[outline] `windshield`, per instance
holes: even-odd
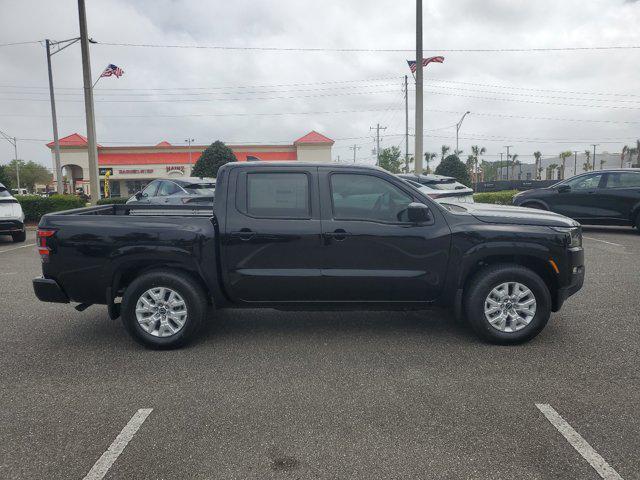
[[[190,184],[183,187],[189,194],[198,195],[206,195],[210,196],[215,194],[215,183],[199,183],[197,184]]]

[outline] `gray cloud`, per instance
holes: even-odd
[[[373,145],[369,128],[379,122],[388,127],[386,134],[402,133],[405,127],[400,78],[408,72],[405,61],[412,53],[369,53],[238,51],[137,48],[97,45],[92,47],[92,64],[94,77],[108,63],[116,63],[126,70],[121,79],[103,79],[96,88],[98,141],[107,145],[111,141],[154,142],[164,139],[177,143],[190,136],[203,144],[219,138],[226,141],[290,141],[314,128],[334,138],[365,137],[336,142],[333,156],[350,157],[349,144],[361,144],[360,158],[368,159]],[[508,143],[523,157],[537,150],[552,156],[565,149],[583,150],[589,143],[600,142],[604,150],[615,151],[640,136],[639,124],[548,121],[478,115],[485,112],[520,117],[547,117],[607,121],[640,121],[640,98],[543,92],[534,89],[580,92],[640,94],[637,87],[638,50],[592,52],[446,53],[445,64],[428,66],[425,127],[431,130],[425,140],[426,149],[439,151],[439,145],[455,143],[455,129],[446,127],[456,122],[460,113],[471,109],[460,136],[476,136],[484,140],[461,139],[461,146],[468,152],[471,144],[482,144],[494,156]],[[292,0],[213,2],[95,0],[87,2],[91,36],[103,42],[250,46],[414,48],[414,3],[388,0],[303,2]],[[506,0],[454,2],[439,0],[425,3],[425,48],[551,47],[581,45],[640,45],[638,3],[618,0],[513,2]],[[0,48],[0,129],[24,139],[51,139],[47,91],[24,87],[47,87],[44,48],[33,45]],[[0,18],[3,41],[73,37],[78,32],[76,3],[28,0],[4,6],[11,13]],[[81,87],[80,54],[76,44],[53,58],[61,135],[85,131],[82,102],[64,101],[82,99],[80,90],[64,90]],[[250,89],[223,90],[209,98],[254,98],[250,100],[198,102],[100,102],[107,99],[160,100],[171,96],[123,96],[133,93],[154,93],[132,89],[265,85],[346,81],[394,77],[378,83],[348,83],[262,89],[282,92],[241,95]],[[21,141],[20,156],[50,165],[50,154],[41,141]],[[300,116],[251,116],[259,112],[374,110],[384,111]],[[167,118],[158,115],[219,114],[244,114],[248,116]],[[0,144],[0,163],[6,163],[13,153],[9,145]],[[385,136],[384,146],[403,144],[403,137]],[[111,115],[148,115],[144,118],[112,118]],[[506,85],[527,90],[494,88],[485,85]],[[39,99],[45,101],[11,101],[6,98]],[[259,101],[262,97],[295,97]],[[578,140],[570,144],[556,142],[563,139]],[[456,81],[483,85],[442,82]]]

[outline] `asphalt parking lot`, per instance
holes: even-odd
[[[218,312],[196,343],[182,350],[164,352],[145,350],[128,338],[119,322],[109,320],[104,307],[94,306],[79,314],[71,306],[40,303],[32,293],[30,280],[41,272],[31,231],[24,248],[0,236],[0,478],[264,479],[320,478],[557,479],[640,478],[640,236],[629,228],[584,228],[587,271],[585,287],[556,313],[540,336],[528,344],[508,348],[483,344],[444,311],[397,313],[286,313],[274,311]],[[554,424],[544,412],[559,414],[566,425]]]

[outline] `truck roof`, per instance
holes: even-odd
[[[385,170],[374,165],[346,163],[334,163],[312,162],[273,161],[263,162],[259,162],[233,162],[226,164],[220,168],[254,168],[281,167],[290,168],[301,167],[305,168],[312,167],[328,167],[342,169],[362,169],[382,171],[389,173]]]

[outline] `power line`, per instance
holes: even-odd
[[[4,47],[21,45],[32,44],[38,44],[42,41],[40,40],[36,40],[32,41],[26,41],[18,42],[4,43],[0,44],[0,47]]]
[[[98,42],[98,45],[122,47],[155,48],[200,49],[241,51],[271,51],[294,52],[335,52],[356,53],[387,52],[391,53],[400,52],[414,52],[414,49],[391,48],[342,48],[320,47],[270,47],[248,46],[202,45],[157,44],[142,43]],[[453,52],[476,53],[501,52],[539,52],[562,51],[598,51],[619,50],[640,49],[640,45],[615,45],[613,46],[583,46],[516,48],[434,48],[423,51],[428,52]]]

